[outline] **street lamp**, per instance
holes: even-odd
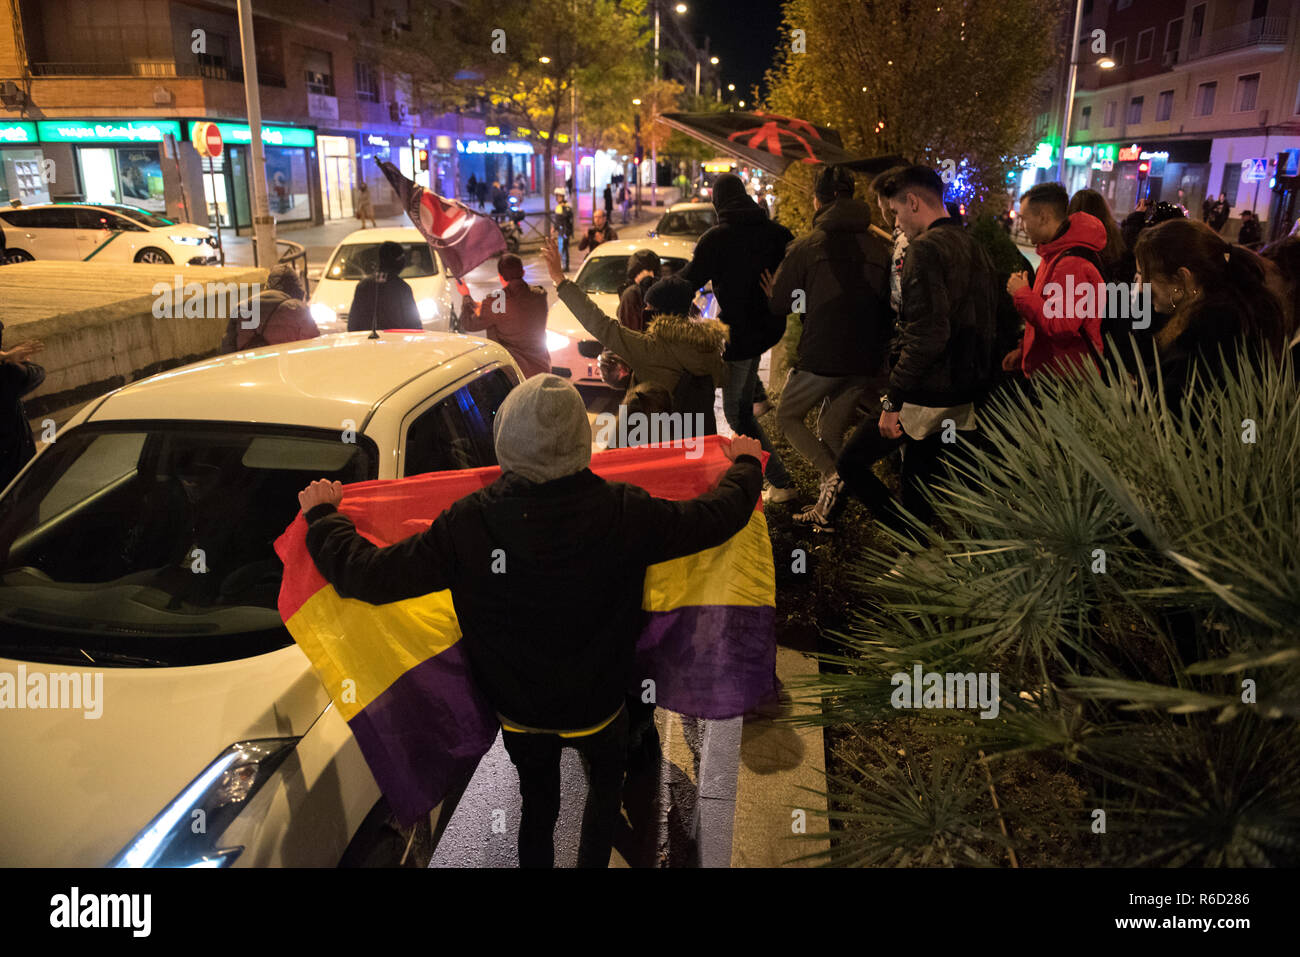
[[[1073,39],[1070,55],[1070,66],[1064,108],[1064,118],[1060,140],[1060,155],[1058,161],[1057,180],[1064,186],[1066,159],[1065,155],[1070,133],[1073,111],[1073,102],[1076,89],[1079,62],[1078,55],[1084,4],[1085,0],[1077,0],[1074,22]],[[1095,65],[1104,70],[1114,69],[1117,64],[1111,56],[1104,56],[1097,60]]]
[[[660,59],[659,55],[660,43],[660,23],[659,0],[652,0],[654,11],[654,73],[656,86],[661,78],[660,73]],[[652,205],[657,206],[657,138],[652,143],[652,154],[653,174],[651,187],[652,199]],[[677,3],[674,9],[677,14],[685,14],[688,10],[686,3]]]

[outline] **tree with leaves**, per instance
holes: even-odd
[[[1004,187],[1006,176],[1034,150],[1033,126],[1048,78],[1064,54],[1057,41],[1064,10],[1062,0],[837,0],[785,0],[781,42],[774,67],[767,75],[767,108],[837,129],[848,151],[865,155],[897,154],[941,170],[949,158],[957,169],[965,158],[977,198]],[[808,195],[787,187],[782,190],[783,210],[788,198],[807,215]]]

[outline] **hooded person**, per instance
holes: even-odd
[[[462,301],[461,330],[467,332],[485,331],[487,338],[500,344],[510,352],[526,378],[551,372],[551,359],[546,343],[547,295],[540,287],[531,286],[525,281],[522,261],[516,254],[505,254],[498,260],[498,274],[503,284],[503,289],[490,295],[481,303],[466,295]]]
[[[731,337],[726,351],[727,375],[723,385],[723,411],[733,431],[757,437],[770,454],[766,473],[777,502],[794,498],[794,484],[753,413],[758,384],[758,367],[762,354],[778,342],[784,333],[787,315],[773,316],[762,286],[762,273],[777,269],[794,234],[776,222],[748,195],[743,181],[733,173],[723,173],[713,185],[713,202],[719,222],[704,233],[696,244],[691,261],[678,274],[695,291],[710,283],[719,308],[719,319],[729,327]]]
[[[637,249],[628,259],[626,271],[626,285],[621,289],[617,317],[620,323],[635,331],[643,331],[646,324],[644,296],[646,292],[659,278],[662,262],[657,253],[650,249]]]
[[[1104,280],[1098,264],[1109,239],[1105,227],[1097,218],[1081,211],[1068,215],[1068,195],[1058,183],[1043,183],[1032,188],[1021,197],[1022,221],[1041,261],[1031,286],[1025,273],[1013,273],[1006,287],[1026,324],[1021,345],[1003,359],[1003,368],[1009,370],[1018,364],[1028,378],[1043,369],[1069,373],[1102,351],[1101,325],[1105,302]],[[1086,286],[1093,287],[1092,305],[1075,294]]]
[[[419,534],[383,549],[358,534],[351,519],[337,511],[345,490],[337,482],[315,481],[298,496],[308,524],[306,545],[318,569],[342,596],[380,605],[450,588],[472,676],[502,721],[505,747],[519,773],[522,808],[519,835],[521,866],[553,867],[553,833],[560,806],[559,758],[563,747],[577,748],[588,764],[588,793],[578,866],[606,867],[619,811],[627,747],[626,693],[635,683],[635,647],[644,623],[642,604],[646,567],[723,544],[747,524],[762,486],[758,442],[738,436],[727,449],[733,463],[714,490],[686,502],[657,499],[635,486],[605,481],[590,470],[591,431],[585,405],[576,388],[557,376],[543,373],[512,389],[495,414],[494,439],[501,477],[454,503]],[[500,554],[508,559],[509,574],[494,574]]]
[[[377,255],[377,271],[359,281],[355,290],[348,317],[347,331],[369,331],[372,326],[372,318],[377,317],[376,329],[423,329],[411,287],[400,275],[406,263],[406,253],[397,242],[387,241],[380,244]]]
[[[673,397],[675,414],[703,416],[703,434],[715,434],[714,391],[725,380],[727,368],[722,356],[728,337],[728,328],[719,321],[689,318],[694,295],[692,286],[678,277],[662,278],[645,292],[646,307],[653,316],[644,332],[632,331],[602,312],[581,287],[566,278],[554,242],[548,241],[541,251],[560,300],[591,335],[625,362],[632,372],[628,387],[650,381],[665,388]]]
[[[231,317],[221,344],[221,353],[229,353],[318,337],[321,333],[311,315],[301,277],[293,267],[287,264],[280,264],[270,269],[266,285],[249,304],[248,317],[237,315]]]

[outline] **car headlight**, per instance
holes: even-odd
[[[169,235],[168,237],[171,242],[182,245],[201,245],[205,241],[203,237],[195,237],[179,235]]]
[[[546,342],[548,351],[552,352],[562,350],[568,347],[571,341],[568,337],[552,331],[548,329],[546,332]]]
[[[418,315],[422,321],[429,321],[435,318],[437,311],[435,300],[429,298],[418,300],[417,305]]]
[[[312,303],[310,307],[310,312],[313,319],[318,325],[331,325],[337,323],[337,313],[333,309],[322,303]]]
[[[112,868],[168,867],[228,867],[243,852],[243,847],[216,847],[216,841],[293,750],[299,737],[244,741],[230,745],[208,766],[108,863]]]

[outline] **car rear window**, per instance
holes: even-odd
[[[718,223],[715,210],[710,209],[684,210],[666,213],[655,232],[662,235],[684,235],[699,236]]]
[[[340,246],[321,278],[333,280],[360,280],[377,271],[379,243],[357,243]],[[433,254],[427,243],[422,242],[400,243],[405,253],[405,265],[400,274],[404,279],[425,277],[435,275],[437,270]]]

